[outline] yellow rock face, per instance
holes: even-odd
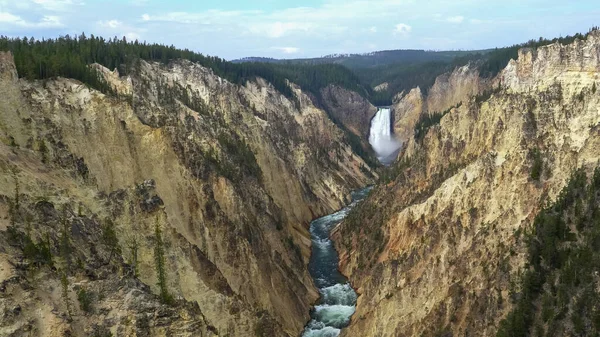
[[[80,284],[102,294],[94,314],[80,315],[69,324],[59,295],[42,295],[60,287],[58,273],[42,268],[37,277],[49,279],[43,287],[33,283],[16,319],[1,323],[19,330],[21,322],[40,336],[62,336],[66,329],[79,336],[90,335],[95,325],[107,325],[114,335],[149,335],[230,336],[296,336],[309,317],[309,306],[318,297],[306,268],[310,251],[308,221],[342,207],[348,200],[350,191],[373,182],[368,166],[343,143],[343,132],[295,86],[301,104],[295,105],[263,80],[236,86],[214,75],[209,69],[181,60],[166,66],[142,61],[135,76],[125,77],[96,65],[116,90],[120,98],[106,96],[74,80],[62,78],[31,82],[18,79],[11,55],[0,52],[0,194],[0,230],[3,234],[9,225],[8,206],[18,180],[24,213],[40,214],[39,207],[57,209],[66,204],[68,221],[83,224],[82,237],[72,237],[84,268],[94,269],[101,219],[107,218],[114,221],[121,253],[113,259],[117,272],[96,280],[79,271],[69,275],[69,293],[74,303]],[[188,301],[172,310],[159,304],[152,293],[158,293],[154,255],[154,230],[156,222],[163,229],[168,288],[176,299]],[[28,225],[36,243],[48,235],[53,243],[60,233],[52,224],[29,223],[19,218],[17,227],[24,232]],[[13,248],[0,252],[0,277],[7,278],[13,270],[6,266],[20,259],[18,251]],[[139,283],[134,283],[125,271],[131,262],[131,243],[137,244]],[[6,300],[0,297],[0,305],[17,304],[20,293],[12,287]]]
[[[526,258],[526,243],[517,233],[530,230],[533,219],[544,202],[554,199],[574,170],[580,167],[592,170],[600,159],[600,90],[596,89],[600,84],[600,35],[596,31],[585,40],[568,45],[553,44],[535,51],[523,50],[493,82],[501,84],[501,89],[485,102],[478,104],[472,99],[463,102],[462,106],[449,112],[438,125],[431,128],[420,145],[411,138],[402,158],[410,162],[391,185],[377,187],[365,204],[363,222],[342,224],[335,233],[342,258],[340,266],[361,294],[351,326],[342,332],[342,336],[436,336],[451,332],[455,336],[494,336],[499,322],[510,309],[509,291],[511,282],[519,282],[519,273]],[[542,153],[544,170],[539,182],[530,177],[532,160],[528,152],[535,147]],[[397,103],[418,111],[423,101],[414,90]],[[438,108],[455,102],[454,98],[445,98],[440,95]],[[401,126],[406,115],[400,114],[396,124]],[[361,242],[369,242],[371,248],[365,250]],[[369,214],[369,207],[378,210]]]
[[[421,88],[415,88],[405,94],[401,93],[395,97],[392,109],[395,121],[394,130],[398,139],[404,143],[408,141],[413,135],[415,125],[421,115],[427,113],[443,112],[459,103],[467,100],[472,96],[486,89],[489,85],[488,81],[484,80],[479,77],[479,71],[475,65],[470,64],[462,67],[456,68],[453,72],[444,74],[437,78],[433,86],[429,89],[427,94],[423,95]]]

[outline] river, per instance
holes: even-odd
[[[371,188],[365,188],[352,194],[352,203],[340,211],[315,220],[311,223],[310,228],[312,243],[312,252],[309,264],[309,271],[321,295],[318,302],[311,311],[311,320],[306,326],[302,337],[335,337],[339,335],[342,328],[346,327],[355,311],[357,295],[347,280],[338,270],[339,257],[333,243],[329,238],[331,230],[345,218],[353,207],[366,197]]]

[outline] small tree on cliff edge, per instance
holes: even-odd
[[[107,262],[108,264],[111,262],[113,255],[122,253],[120,248],[119,243],[116,232],[116,227],[113,221],[108,218],[102,228],[102,243],[106,249],[110,252]]]
[[[155,224],[155,245],[154,252],[155,264],[157,275],[157,283],[159,287],[160,293],[160,298],[163,303],[167,304],[171,304],[173,301],[173,297],[169,293],[167,287],[167,282],[166,278],[164,245],[162,237],[162,233],[159,222],[157,217]]]

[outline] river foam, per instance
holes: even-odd
[[[355,310],[357,295],[347,280],[338,270],[338,255],[332,242],[329,237],[331,230],[348,215],[351,209],[367,195],[371,188],[367,188],[353,194],[353,202],[347,207],[337,212],[313,221],[310,228],[311,237],[313,245],[309,269],[314,282],[319,289],[321,295],[320,299],[311,312],[311,320],[307,325],[302,335],[304,337],[337,337],[340,333],[342,328],[348,325]]]

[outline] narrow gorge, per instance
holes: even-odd
[[[339,257],[330,238],[332,229],[340,223],[354,207],[364,199],[371,188],[365,188],[352,194],[352,202],[340,211],[313,221],[310,228],[312,243],[312,253],[309,265],[309,271],[320,293],[320,299],[312,310],[311,319],[303,333],[302,337],[337,337],[342,329],[348,325],[355,310],[357,295],[348,281],[338,270]]]
[[[338,254],[330,237],[333,229],[342,222],[349,212],[361,202],[373,188],[369,187],[352,193],[352,202],[340,211],[315,220],[311,222],[310,229],[312,244],[312,251],[309,266],[309,270],[315,284],[319,290],[320,297],[318,302],[311,311],[311,320],[306,327],[302,335],[304,337],[338,337],[342,329],[348,325],[355,310],[357,295],[349,282],[338,270],[339,259]],[[402,144],[393,135],[391,108],[379,108],[372,120],[369,135],[369,141],[380,162],[385,165],[389,165],[395,160]]]

